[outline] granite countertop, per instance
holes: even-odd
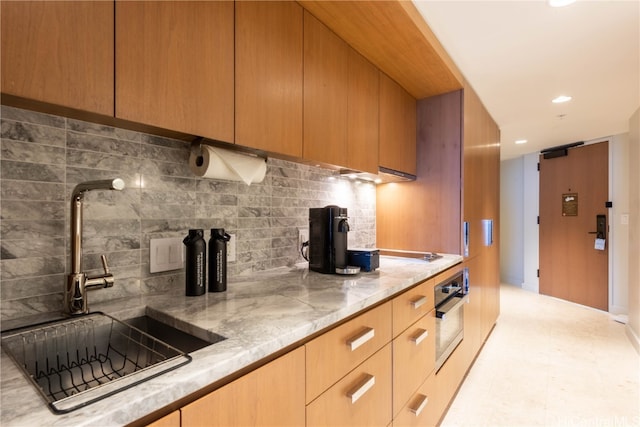
[[[440,259],[428,262],[417,259],[385,256],[380,257],[380,268],[373,272],[363,272],[353,276],[326,275],[309,271],[305,263],[293,268],[280,268],[261,272],[248,276],[230,278],[227,291],[223,293],[211,293],[198,297],[185,297],[182,287],[174,293],[92,305],[92,311],[102,311],[121,319],[131,318],[146,313],[168,323],[177,324],[195,335],[214,333],[224,336],[225,340],[192,353],[193,361],[184,366],[68,414],[56,415],[49,410],[44,400],[3,350],[0,361],[0,424],[5,427],[41,425],[56,426],[114,426],[127,424],[143,417],[308,337],[462,261],[460,255],[445,255]]]

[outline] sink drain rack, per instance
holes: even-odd
[[[34,384],[55,413],[66,413],[107,397],[190,362],[190,356],[142,331],[103,313],[96,312],[74,319],[40,325],[32,328],[8,332],[2,335],[2,346]]]

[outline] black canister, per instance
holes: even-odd
[[[197,296],[205,294],[206,266],[206,243],[204,239],[204,233],[202,229],[190,229],[188,235],[183,241],[186,247],[186,266],[185,268],[186,296]]]
[[[211,237],[209,243],[209,270],[208,292],[221,292],[226,291],[227,285],[227,243],[230,239],[230,235],[226,233],[223,228],[211,228]]]

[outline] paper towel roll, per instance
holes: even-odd
[[[201,145],[201,154],[199,155],[192,151],[189,162],[190,168],[194,174],[200,177],[236,181],[242,181],[247,184],[263,182],[266,172],[266,160],[262,158],[235,152],[207,145]]]

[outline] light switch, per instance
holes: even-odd
[[[150,259],[149,264],[151,273],[154,273],[179,269],[184,268],[184,246],[181,238],[163,238],[159,239],[150,239]]]

